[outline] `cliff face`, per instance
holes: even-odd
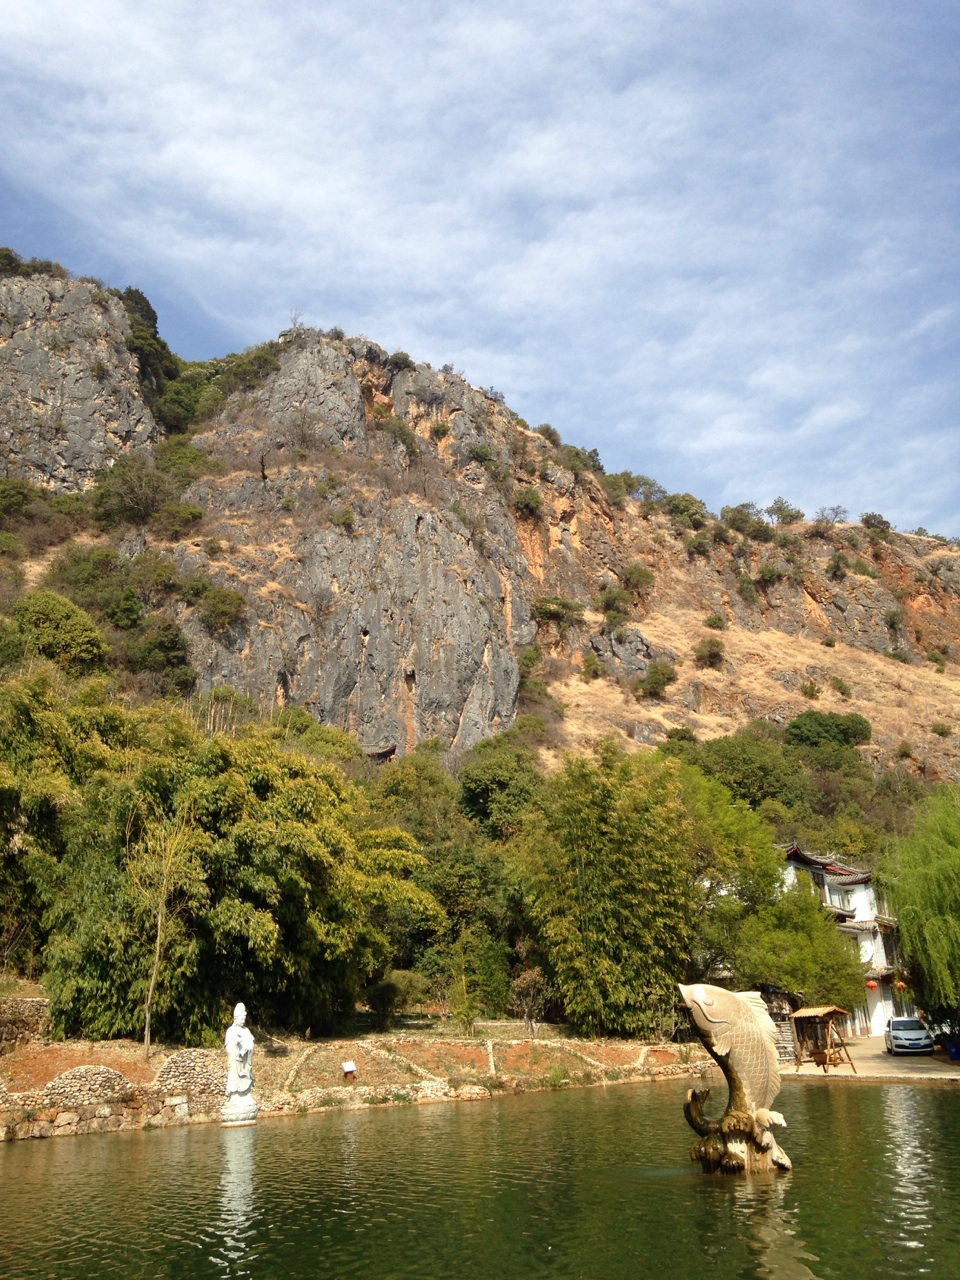
[[[471,387],[455,372],[411,364],[368,341],[293,329],[280,337],[278,368],[251,390],[234,394],[194,440],[216,466],[182,495],[205,511],[203,522],[181,543],[156,543],[187,572],[201,570],[246,598],[246,616],[224,635],[212,637],[189,605],[177,609],[204,692],[226,682],[266,704],[303,704],[321,721],[355,732],[370,754],[406,751],[427,738],[463,748],[511,723],[519,706],[557,695],[568,707],[556,730],[557,741],[580,747],[608,732],[634,743],[656,742],[676,724],[704,733],[727,733],[755,715],[785,720],[808,708],[863,711],[879,728],[880,751],[922,736],[932,771],[951,773],[956,739],[928,727],[960,717],[956,660],[960,629],[960,556],[955,548],[933,539],[841,526],[790,525],[766,543],[740,537],[707,518],[696,536],[659,505],[611,498],[583,454],[564,452],[510,412],[498,396]],[[1,281],[0,428],[16,445],[11,470],[59,489],[81,488],[118,450],[147,447],[157,432],[139,393],[121,304],[88,284],[37,280]],[[637,702],[632,689],[654,660],[674,662],[678,678],[662,698]],[[694,647],[713,637],[722,649],[704,664]],[[627,595],[601,601],[602,592],[625,585]],[[704,628],[708,615],[719,615],[724,630]],[[521,683],[520,656],[533,678]],[[53,403],[61,427],[47,424]]]
[[[467,746],[513,721],[519,681],[516,653],[537,638],[532,608],[537,594],[560,592],[583,598],[597,569],[583,567],[571,546],[578,515],[570,477],[556,476],[554,519],[532,526],[516,519],[508,502],[514,464],[509,445],[521,437],[531,466],[547,453],[546,441],[517,427],[504,407],[458,378],[421,367],[392,371],[384,351],[372,344],[304,333],[287,335],[277,372],[263,387],[230,406],[215,426],[194,440],[220,464],[220,473],[193,486],[186,496],[206,509],[205,537],[176,551],[183,568],[205,567],[248,596],[252,617],[224,647],[184,620],[206,677],[307,706],[321,720],[355,731],[369,751],[409,750],[417,741],[437,737],[446,745]],[[599,508],[594,540],[606,562],[617,558]]]
[[[124,343],[130,327],[121,301],[92,282],[35,276],[28,278],[0,278],[0,439],[5,474],[64,491],[84,489],[110,460],[127,449],[147,447],[158,436],[154,421],[140,394],[136,361]]]

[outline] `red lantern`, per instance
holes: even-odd
[[[867,988],[872,991],[876,990],[878,986],[877,982],[873,980],[869,980],[866,984]]]

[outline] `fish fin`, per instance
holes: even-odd
[[[754,1074],[749,1083],[750,1103],[760,1108],[767,1108],[780,1091],[780,1079],[779,1060],[776,1047],[776,1029],[761,993],[754,991],[736,992],[738,998],[749,1010],[754,1019],[761,1038],[761,1051],[763,1055],[763,1067],[758,1076]]]
[[[738,999],[748,1005],[761,1028],[765,1031],[769,1028],[771,1033],[775,1035],[775,1028],[766,1005],[761,994],[755,991],[742,991],[736,993]]]
[[[776,1126],[786,1127],[786,1121],[781,1113],[761,1108],[755,1113],[757,1122],[762,1128],[767,1129]]]
[[[727,1030],[721,1033],[716,1031],[712,1031],[711,1047],[714,1053],[720,1057],[724,1057],[730,1053],[733,1043],[733,1028],[728,1026]]]

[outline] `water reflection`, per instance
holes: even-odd
[[[738,1232],[746,1241],[758,1264],[757,1275],[765,1280],[819,1280],[818,1274],[805,1264],[818,1261],[816,1256],[808,1252],[798,1233],[797,1211],[795,1207],[788,1207],[788,1190],[792,1180],[790,1174],[771,1174],[731,1180],[734,1200],[734,1215]]]
[[[892,1203],[884,1206],[885,1218],[897,1230],[892,1242],[903,1249],[923,1250],[932,1225],[932,1210],[929,1194],[934,1174],[929,1156],[929,1137],[925,1120],[926,1111],[917,1092],[903,1087],[891,1087],[884,1090],[883,1105],[887,1143],[886,1156],[891,1165],[896,1187],[896,1195]]]
[[[652,1086],[502,1098],[480,1105],[336,1113],[233,1130],[191,1128],[0,1146],[0,1277],[20,1280],[231,1280],[242,1277],[323,1280],[634,1280],[639,1276],[679,1275],[724,1280],[910,1280],[922,1271],[938,1280],[960,1276],[960,1112],[956,1090],[796,1082],[789,1098],[791,1176],[708,1178],[685,1159],[689,1139],[681,1112],[686,1081]]]
[[[250,1128],[223,1129],[220,1134],[221,1148],[221,1172],[219,1186],[220,1219],[213,1229],[213,1248],[209,1259],[230,1277],[252,1276],[252,1265],[256,1258],[254,1243],[256,1234],[254,1210],[257,1130]]]

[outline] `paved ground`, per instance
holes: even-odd
[[[928,1081],[960,1083],[960,1062],[951,1062],[941,1048],[933,1055],[891,1055],[885,1052],[883,1035],[853,1040],[848,1045],[856,1070],[857,1078],[902,1080],[912,1082]],[[783,1082],[796,1078],[824,1078],[823,1070],[811,1063],[805,1063],[798,1072],[789,1066],[781,1066]],[[855,1074],[849,1065],[838,1068],[830,1068],[827,1074],[829,1078],[852,1078]]]

